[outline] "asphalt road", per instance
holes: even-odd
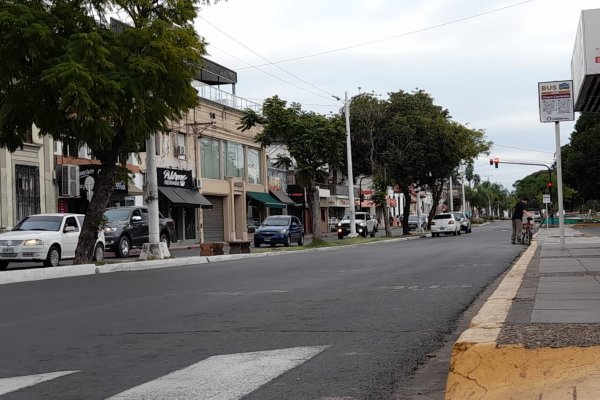
[[[210,368],[223,371],[218,378],[209,378],[216,393],[227,391],[233,383],[226,381],[228,371],[248,379],[239,370],[248,365],[251,376],[279,368],[281,364],[252,364],[257,355],[245,364],[238,358],[227,363],[224,355],[294,348],[319,349],[304,358],[294,355],[294,367],[284,367],[257,390],[240,391],[238,397],[248,400],[289,399],[392,399],[407,386],[415,369],[433,352],[440,347],[462,313],[488,284],[509,267],[522,248],[509,244],[510,226],[507,221],[472,229],[473,234],[413,240],[365,246],[139,272],[109,274],[4,285],[0,291],[0,391],[14,381],[7,378],[69,370],[64,376],[0,395],[0,399],[106,399],[173,372],[210,359]],[[196,368],[179,382],[182,386],[198,381],[189,377],[203,368]],[[124,395],[118,398],[166,398],[154,391],[154,396],[138,397]],[[192,398],[203,399],[197,391]]]

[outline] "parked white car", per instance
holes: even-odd
[[[452,234],[456,236],[461,234],[461,225],[453,213],[440,213],[442,214],[435,215],[432,220],[430,225],[433,238],[434,237],[438,237],[440,233],[447,234]]]
[[[43,262],[46,267],[58,266],[62,259],[74,258],[79,237],[83,223],[84,214],[57,213],[55,214],[40,214],[28,216],[18,223],[11,231],[0,234],[0,269],[6,269],[9,262]],[[104,257],[105,242],[103,232],[99,230],[93,257],[95,261],[101,261]]]

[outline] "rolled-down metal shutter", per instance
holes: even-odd
[[[224,241],[224,227],[223,204],[223,197],[205,196],[208,201],[213,205],[212,209],[203,209],[203,218],[204,240],[206,243],[213,242]]]

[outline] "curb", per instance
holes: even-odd
[[[536,251],[538,241],[533,241],[511,268],[498,287],[485,303],[470,324],[470,328],[463,332],[453,347],[445,395],[445,400],[477,399],[481,400],[540,399],[600,399],[600,367],[598,363],[600,356],[600,346],[553,348],[526,348],[519,344],[499,345],[497,340],[511,306],[515,299],[528,266]]]
[[[51,268],[38,268],[22,270],[12,270],[0,272],[0,285],[41,280],[73,277],[118,272],[130,272],[187,266],[191,265],[208,264],[252,258],[272,257],[298,253],[333,251],[346,248],[355,248],[370,245],[419,239],[422,237],[402,237],[357,244],[280,252],[253,253],[212,256],[196,256],[155,260],[123,262],[98,265],[92,264],[70,265]]]

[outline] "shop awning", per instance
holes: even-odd
[[[128,182],[128,195],[133,196],[135,196],[144,195],[144,191],[133,184],[134,183]]]
[[[212,208],[212,204],[205,197],[195,190],[179,188],[163,187],[159,187],[159,192],[163,194],[172,204],[176,206],[208,209]]]
[[[289,205],[296,205],[296,203],[286,194],[282,191],[276,190],[271,190],[271,194],[278,200],[283,203]]]
[[[265,204],[266,207],[271,208],[284,208],[287,206],[286,205],[280,202],[266,193],[260,192],[247,192],[247,195],[253,199],[260,202]]]

